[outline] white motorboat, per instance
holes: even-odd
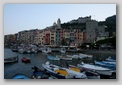
[[[85,64],[84,63],[76,65],[80,68],[93,71],[97,72],[98,74],[111,76],[114,71],[113,71],[110,69],[98,66],[89,64]]]
[[[75,78],[82,79],[86,79],[87,77],[85,74],[74,71],[67,68],[60,67],[49,63],[50,62],[46,62],[46,64],[42,64],[43,67],[52,75],[59,78],[64,79],[71,79]]]
[[[77,72],[84,73],[87,77],[89,79],[100,79],[100,75],[97,73],[93,71],[88,70],[84,70],[80,68],[73,65],[69,65],[68,68],[71,70],[73,70]]]

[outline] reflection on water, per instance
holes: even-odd
[[[36,66],[40,68],[41,69],[43,69],[42,64],[46,62],[47,61],[48,61],[53,64],[59,65],[60,66],[64,66],[64,67],[66,66],[66,62],[72,65],[75,65],[76,67],[77,64],[82,62],[82,61],[86,63],[94,63],[94,60],[102,60],[100,59],[105,60],[107,57],[112,56],[116,56],[116,54],[114,53],[103,53],[105,52],[101,53],[96,53],[98,52],[94,53],[89,53],[85,52],[88,54],[92,54],[93,56],[93,58],[84,59],[80,60],[82,59],[74,59],[71,61],[62,60],[58,61],[49,60],[47,57],[47,54],[42,53],[34,54],[20,54],[16,52],[12,52],[11,49],[4,49],[4,58],[12,57],[17,55],[19,56],[19,60],[18,63],[5,64],[4,67],[4,78],[7,79],[11,79],[13,75],[14,76],[16,74],[21,73],[19,74],[24,74],[30,77],[31,77],[33,70],[31,68],[34,66]],[[31,63],[22,63],[21,59],[24,57],[26,57],[31,59]],[[55,52],[51,55],[62,55],[58,52]],[[67,52],[69,53],[65,53],[69,55],[77,54],[79,53],[71,53]]]

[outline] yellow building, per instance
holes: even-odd
[[[56,33],[56,31],[55,30],[51,30],[50,33],[50,45],[55,45]]]

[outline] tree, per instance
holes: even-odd
[[[96,44],[111,44],[111,45],[116,47],[116,36],[112,38],[109,38],[102,40],[97,41]]]

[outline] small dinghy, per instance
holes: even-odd
[[[12,79],[32,79],[27,76],[22,74],[21,74],[17,74],[13,76]]]
[[[22,60],[22,62],[26,63],[30,63],[30,59],[25,57],[24,57],[20,60]]]

